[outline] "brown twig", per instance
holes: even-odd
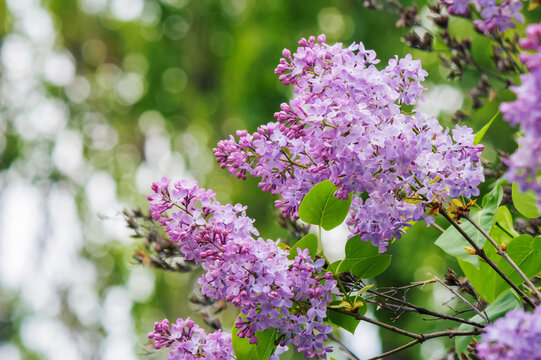
[[[375,357],[373,357],[367,360],[374,360],[381,359],[383,358],[394,354],[420,343],[420,341],[416,339],[406,344],[387,352],[381,354]]]
[[[464,323],[475,327],[482,328],[486,325],[481,324],[468,320],[460,318],[455,316],[437,313],[433,311],[427,309],[410,303],[406,301],[402,300],[386,294],[371,290],[368,290],[368,292],[378,296],[383,297],[401,304],[411,308],[415,309],[415,311],[421,314],[433,316],[442,319],[451,320],[457,322]]]
[[[463,217],[467,219],[476,229],[480,231],[483,236],[488,240],[497,251],[497,254],[503,257],[513,268],[526,283],[528,287],[532,289],[537,298],[541,301],[541,293],[531,281],[518,266],[509,256],[505,250],[501,248],[497,242],[478,224],[468,215],[470,214],[465,214]]]
[[[449,221],[452,226],[456,228],[459,232],[470,244],[476,251],[476,255],[480,257],[505,281],[511,286],[511,288],[517,292],[525,302],[533,308],[535,308],[535,305],[529,297],[510,280],[486,254],[483,249],[479,247],[459,225],[450,216],[444,208],[441,208],[439,212],[441,214]]]
[[[346,310],[331,308],[331,310],[340,313],[354,317],[358,320],[365,321],[399,334],[412,338],[415,340],[389,352],[380,355],[372,359],[379,359],[398,352],[415,345],[415,344],[423,342],[427,340],[439,337],[447,337],[451,338],[457,336],[462,336],[477,335],[481,333],[481,329],[477,328],[470,330],[460,331],[462,330],[449,330],[436,332],[425,334],[419,334],[408,331],[382,322],[374,319],[372,319],[358,313],[347,312]]]
[[[456,291],[445,283],[445,282],[438,278],[438,277],[434,276],[434,279],[441,284],[447,289],[451,292],[469,307],[488,323],[490,321],[487,316],[478,309]]]
[[[330,339],[338,344],[345,353],[350,357],[356,360],[362,360],[354,354],[349,348],[340,341],[337,337],[330,333],[329,338]]]

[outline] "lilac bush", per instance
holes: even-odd
[[[528,37],[520,40],[520,46],[527,50],[532,50],[532,53],[524,52],[520,54],[520,60],[531,71],[521,76],[521,85],[511,87],[517,97],[515,101],[501,104],[500,109],[505,119],[515,126],[519,124],[522,134],[517,140],[519,147],[510,157],[508,163],[509,168],[506,175],[509,180],[518,183],[522,191],[533,190],[539,199],[541,199],[541,184],[539,180],[541,176],[541,60],[541,24],[534,24],[527,27],[526,33]],[[541,209],[541,200],[539,200],[537,206]]]
[[[381,71],[375,66],[380,62],[374,51],[365,49],[362,43],[349,45],[346,49],[340,43],[333,45],[326,44],[324,35],[320,35],[317,40],[313,37],[299,41],[300,46],[293,55],[286,49],[276,71],[284,85],[294,85],[294,99],[281,105],[281,111],[275,114],[276,121],[260,127],[253,135],[245,131],[237,131],[238,141],[232,136],[227,140],[220,141],[214,151],[217,161],[234,176],[245,179],[247,174],[261,178],[260,188],[283,197],[275,203],[286,216],[297,217],[299,205],[305,194],[318,182],[329,179],[339,188],[336,194],[341,199],[353,194],[352,204],[347,222],[352,234],[359,234],[364,242],[369,240],[384,252],[390,239],[400,237],[409,222],[425,219],[426,205],[434,201],[441,202],[448,197],[462,196],[471,197],[479,194],[477,187],[484,179],[479,157],[484,146],[473,144],[474,137],[470,128],[457,126],[454,130],[443,129],[435,118],[416,111],[408,111],[405,106],[414,106],[422,97],[422,82],[428,74],[421,68],[421,62],[408,55],[404,58],[393,57]]]
[[[235,323],[238,337],[249,339],[250,343],[257,343],[256,332],[275,327],[282,336],[278,344],[282,347],[292,344],[300,352],[304,352],[306,358],[326,358],[325,354],[333,349],[324,345],[332,329],[331,325],[323,323],[328,303],[332,301],[332,292],[336,284],[331,273],[323,270],[324,260],[320,259],[314,262],[310,257],[308,249],[300,250],[293,260],[288,259],[289,253],[278,246],[277,242],[260,238],[254,239],[258,232],[253,225],[254,220],[246,216],[245,207],[238,204],[234,206],[230,204],[222,205],[214,198],[214,193],[185,180],[177,182],[171,186],[167,178],[153,184],[154,194],[149,196],[151,215],[163,225],[171,240],[179,243],[181,251],[187,260],[192,260],[201,265],[204,271],[198,281],[201,286],[201,293],[216,300],[224,299],[239,308],[244,317],[239,317]],[[179,210],[169,215],[167,211],[172,209]]]
[[[533,313],[527,312],[520,309],[507,313],[505,317],[499,319],[485,328],[485,332],[482,337],[482,341],[478,343],[476,349],[480,358],[486,360],[537,360],[541,359],[541,307],[537,307]]]
[[[478,30],[486,34],[497,31],[502,32],[516,27],[514,21],[524,23],[524,17],[520,12],[523,6],[521,0],[503,0],[499,1],[495,0],[439,0],[448,5],[449,13],[456,15],[467,15],[470,11],[470,4],[474,5],[474,8],[479,12],[482,19],[473,21]]]
[[[155,323],[154,327],[154,331],[148,334],[148,338],[154,341],[154,346],[157,350],[163,347],[171,348],[168,358],[170,360],[194,360],[198,359],[217,360],[229,360],[235,358],[230,335],[219,330],[213,333],[208,334],[188,317],[184,320],[179,318],[171,327],[167,319]]]
[[[293,87],[293,98],[274,114],[276,120],[260,127],[252,134],[242,130],[220,142],[213,151],[220,166],[237,178],[258,177],[260,189],[279,196],[274,205],[282,211],[285,228],[290,224],[297,239],[310,230],[295,223],[296,218],[328,230],[345,221],[351,232],[344,259],[331,264],[321,248],[321,238],[310,233],[295,244],[295,251],[277,241],[262,239],[243,205],[219,204],[213,192],[185,180],[172,184],[166,177],[152,185],[153,193],[148,198],[153,219],[161,224],[185,259],[201,266],[204,272],[198,280],[204,297],[229,302],[240,310],[231,336],[220,331],[208,335],[190,320],[179,319],[170,329],[168,320],[158,321],[149,336],[156,348],[170,347],[169,360],[202,358],[215,359],[243,358],[245,349],[252,355],[261,339],[265,353],[256,357],[275,360],[291,346],[307,358],[326,358],[332,347],[326,344],[334,324],[352,332],[361,319],[414,339],[413,345],[435,337],[462,337],[463,342],[483,333],[483,341],[475,348],[482,359],[539,359],[541,336],[539,303],[541,294],[531,279],[541,268],[534,263],[539,249],[537,240],[528,235],[514,235],[511,212],[505,222],[502,181],[497,181],[474,214],[468,216],[475,201],[450,200],[457,197],[470,199],[479,195],[484,176],[480,156],[484,147],[478,143],[492,124],[492,120],[475,135],[470,127],[457,125],[452,129],[442,127],[435,117],[417,111],[416,106],[423,98],[425,71],[409,54],[402,58],[394,57],[382,66],[375,53],[361,43],[328,45],[325,36],[302,38],[295,53],[285,49],[275,72],[284,85]],[[531,73],[522,75],[522,85],[513,87],[518,99],[499,108],[511,125],[520,125],[524,134],[519,140],[519,148],[508,160],[507,180],[518,182],[522,190],[532,189],[541,197],[540,177],[541,93],[541,25],[531,25],[520,45],[532,53],[522,53],[519,58]],[[451,268],[443,281],[436,277],[392,290],[375,291],[362,280],[378,276],[389,266],[391,255],[379,255],[414,222],[423,220],[443,232],[436,242],[446,252],[462,260],[478,255],[484,264],[472,270],[466,261],[458,262],[469,279],[464,282]],[[503,40],[497,35],[523,21],[520,1],[463,1],[443,0],[451,14],[466,15],[474,4],[482,19],[473,23],[493,41]],[[368,302],[384,309],[404,309],[470,326],[470,330],[455,329],[419,335],[364,316]],[[440,314],[407,302],[407,289],[437,282],[449,290],[478,315],[467,319],[454,315]],[[439,16],[436,21],[460,71],[471,65],[482,71],[470,55],[471,40],[460,41],[448,34],[446,14],[440,5],[431,10]],[[521,70],[509,53],[515,51],[501,42],[494,52],[495,62],[506,62],[501,71]],[[512,288],[534,312],[514,311],[491,325],[492,315],[521,306],[508,288]],[[491,85],[485,77],[487,73],[509,86],[510,81],[491,72],[485,72],[476,97],[486,96]],[[436,225],[426,210],[437,216],[440,212],[451,225],[447,230]],[[475,345],[456,344],[457,356],[473,355]],[[398,8],[402,16],[413,24],[417,8]],[[453,285],[474,298],[475,305],[452,289]],[[498,295],[489,285],[503,278]],[[384,357],[407,348],[409,344],[380,355]],[[503,230],[502,234],[490,230],[496,224]],[[394,293],[404,289],[403,298]],[[481,297],[490,304],[483,308]],[[239,338],[249,339],[239,346]],[[455,52],[465,55],[461,61]]]

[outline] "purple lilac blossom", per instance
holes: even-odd
[[[473,146],[474,136],[471,129],[457,126],[452,132],[451,138],[449,129],[443,129],[435,118],[416,112],[406,114],[402,112],[402,105],[415,105],[422,96],[424,88],[421,84],[427,74],[418,60],[413,60],[409,54],[404,58],[393,57],[381,71],[376,66],[379,62],[374,51],[365,49],[362,43],[343,48],[342,44],[328,45],[321,34],[317,40],[313,37],[299,41],[300,46],[294,54],[286,49],[275,72],[284,85],[294,85],[294,98],[288,103],[282,103],[280,112],[274,114],[277,121],[261,126],[253,135],[244,130],[236,132],[237,137],[220,141],[214,151],[217,161],[234,176],[245,179],[247,174],[260,179],[259,188],[282,197],[275,203],[286,216],[298,217],[298,207],[304,196],[316,183],[329,179],[339,188],[336,195],[341,198],[354,194],[347,223],[352,234],[359,234],[364,241],[370,241],[384,252],[391,238],[399,238],[410,222],[426,219],[426,205],[433,201],[443,202],[449,196],[478,196],[477,186],[484,180],[479,158],[483,145]],[[370,196],[365,201],[359,196],[366,192]]]
[[[520,309],[507,313],[506,316],[497,320],[492,324],[485,327],[485,332],[482,337],[482,341],[478,343],[476,347],[479,357],[484,360],[541,360],[541,307],[537,307],[533,313],[526,312]]]
[[[486,34],[496,30],[502,32],[515,27],[513,20],[520,23],[524,23],[524,17],[520,12],[523,5],[521,0],[503,0],[499,1],[495,0],[439,0],[449,6],[448,7],[449,14],[460,15],[465,15],[469,13],[469,5],[473,4],[480,13],[482,20],[475,20],[474,23],[479,30]]]
[[[308,250],[300,250],[293,260],[288,259],[289,253],[278,246],[278,242],[256,238],[258,232],[253,225],[254,220],[246,216],[246,207],[239,204],[234,206],[230,204],[222,205],[214,198],[215,194],[183,179],[170,186],[170,179],[163,179],[152,186],[154,193],[148,196],[152,217],[163,225],[171,240],[179,243],[181,251],[187,260],[192,260],[201,265],[204,272],[198,280],[203,294],[217,300],[224,299],[239,308],[244,317],[239,317],[235,324],[240,338],[249,338],[250,343],[258,343],[255,333],[272,327],[278,329],[278,333],[283,335],[278,345],[280,350],[291,344],[307,358],[326,358],[326,353],[333,350],[324,344],[333,326],[323,323],[328,303],[332,301],[332,296],[336,283],[331,274],[323,270],[324,260],[312,261]],[[174,208],[172,215],[167,213]]]
[[[230,335],[219,330],[213,333],[208,334],[188,317],[184,320],[179,318],[170,328],[169,321],[165,319],[154,324],[154,331],[148,334],[148,338],[153,340],[155,349],[166,347],[171,349],[169,353],[168,360],[194,360],[198,359],[217,360],[229,360],[234,359],[234,354]]]
[[[505,120],[509,121],[513,126],[520,125],[522,136],[517,139],[519,147],[510,157],[507,162],[509,168],[506,174],[508,181],[517,182],[522,191],[533,190],[539,199],[537,205],[541,210],[541,79],[541,24],[533,24],[528,26],[526,30],[527,38],[520,40],[520,46],[527,50],[533,50],[532,53],[521,53],[519,58],[531,72],[521,75],[522,85],[510,87],[515,92],[517,97],[515,101],[501,104],[500,109]]]

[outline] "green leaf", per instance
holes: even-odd
[[[343,328],[353,334],[360,321],[353,316],[348,315],[334,311],[330,308],[327,312],[327,319],[332,323]],[[366,314],[367,308],[366,303],[360,296],[357,301],[360,301],[364,304],[358,308],[358,312],[362,315]],[[329,307],[332,306],[332,302]]]
[[[482,200],[482,207],[486,209],[487,207],[495,213],[501,202],[503,198],[503,189],[501,185],[504,179],[498,179],[493,185],[492,190],[485,195]]]
[[[519,236],[520,234],[514,229],[512,216],[509,210],[506,206],[500,206],[498,209],[496,218],[496,222],[509,233],[514,236]]]
[[[317,235],[310,233],[305,236],[295,243],[295,245],[291,247],[290,252],[288,256],[289,259],[294,259],[297,255],[297,248],[304,249],[309,249],[310,255],[314,260],[317,252]]]
[[[361,260],[369,258],[378,255],[379,251],[377,247],[371,244],[371,242],[361,240],[360,236],[356,235],[349,239],[346,244],[345,251],[345,259],[342,260],[336,271],[337,273],[349,271],[353,266]]]
[[[459,259],[458,261],[463,273],[477,291],[478,291],[479,295],[489,302],[493,302],[498,298],[501,293],[509,288],[509,286],[489,265],[484,262],[480,262],[477,268],[469,262],[466,262]],[[494,259],[493,253],[496,253],[488,248],[485,251],[493,261],[497,262],[501,259]]]
[[[508,312],[516,309],[521,308],[521,301],[512,291],[508,291],[497,300],[486,308],[485,311],[491,321],[493,321],[503,316]],[[468,345],[471,341],[472,337],[462,336],[458,336],[455,340],[455,345],[456,351],[459,356],[466,351]],[[457,329],[463,331],[472,330],[474,326],[463,324]],[[476,315],[469,320],[479,323],[485,323],[479,315]],[[474,337],[479,341],[479,335]]]
[[[478,256],[468,254],[464,247],[471,247],[471,245],[454,227],[450,226],[438,238],[435,243],[438,246],[447,253],[461,260],[469,263],[478,268],[479,266],[479,261]],[[492,226],[494,216],[494,212],[489,209],[484,209],[479,211],[471,210],[470,215],[485,231],[489,232]],[[460,226],[479,247],[483,247],[485,243],[486,239],[473,225],[465,220],[463,220]]]
[[[367,285],[362,288],[357,292],[356,296],[358,296],[362,294],[371,289],[374,285],[375,284],[371,284]]]
[[[372,278],[380,274],[385,271],[390,264],[391,260],[391,255],[378,255],[366,259],[362,259],[354,265],[351,269],[351,273],[356,276],[360,279],[365,279]]]
[[[511,259],[512,259],[525,274],[529,278],[533,277],[541,271],[541,237],[532,238],[530,235],[521,235],[512,240],[507,247],[506,251]],[[520,275],[516,274],[517,278]]]
[[[237,360],[268,360],[271,355],[275,352],[276,347],[274,344],[276,337],[277,329],[273,328],[270,328],[263,331],[256,332],[256,336],[258,340],[258,344],[250,344],[248,338],[241,338],[237,336],[238,328],[233,327],[231,334],[232,334],[232,344]],[[244,318],[244,314],[240,314],[241,317]]]
[[[474,142],[473,144],[476,145],[480,143],[484,136],[487,131],[493,122],[498,116],[500,114],[499,110],[486,125],[478,131],[479,132],[475,135]]]
[[[536,218],[541,216],[541,214],[538,209],[536,204],[538,200],[532,189],[526,192],[521,192],[518,187],[517,183],[512,183],[512,197],[513,203],[516,209],[524,216],[528,218]]]
[[[351,194],[347,200],[338,199],[334,194],[338,189],[330,180],[326,180],[317,184],[306,194],[299,207],[299,217],[305,222],[323,227],[327,231],[336,227],[343,222],[348,213],[351,202]]]
[[[478,269],[469,264],[459,260],[459,263],[465,275],[483,298],[489,302],[493,302],[504,292],[510,288],[510,285],[506,282],[487,264],[482,261]],[[533,238],[528,235],[520,235],[509,242],[506,251],[511,258],[528,277],[533,277],[541,271],[541,250],[537,248],[540,247],[541,238]],[[497,254],[493,246],[488,246],[484,249],[488,257],[493,260],[500,269],[512,282],[518,286],[524,282],[522,278],[508,262],[504,258]]]

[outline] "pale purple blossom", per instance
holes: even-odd
[[[524,23],[524,17],[520,12],[523,5],[521,0],[439,0],[448,6],[449,13],[456,15],[466,15],[470,12],[469,5],[472,4],[480,13],[481,19],[473,21],[478,29],[486,34],[495,31],[503,32],[509,29],[517,27],[514,22]]]
[[[343,48],[342,44],[327,45],[321,35],[316,43],[314,36],[300,41],[300,46],[294,54],[286,49],[275,72],[285,85],[294,85],[294,97],[289,103],[281,104],[281,110],[275,114],[276,121],[259,127],[254,134],[242,131],[237,132],[237,138],[220,141],[214,151],[217,161],[233,175],[245,179],[247,174],[260,179],[259,188],[280,196],[275,205],[287,216],[298,217],[298,206],[307,192],[317,183],[328,179],[338,187],[337,196],[344,199],[353,193],[353,200],[347,223],[352,233],[379,246],[382,253],[392,238],[399,238],[410,222],[424,220],[426,205],[433,201],[443,202],[449,196],[478,196],[477,186],[484,180],[479,160],[483,145],[473,146],[474,137],[470,128],[456,127],[451,138],[449,129],[443,129],[435,118],[418,112],[404,113],[401,105],[415,105],[421,97],[424,89],[422,82],[427,74],[422,68],[420,62],[408,55],[404,58],[393,57],[380,71],[376,66],[379,62],[374,51],[365,49],[362,43]],[[363,201],[360,196],[363,192],[368,194],[368,199]]]
[[[254,220],[247,217],[244,206],[227,204],[222,206],[214,197],[214,193],[184,179],[171,185],[167,178],[152,185],[154,193],[148,197],[153,217],[162,223],[171,240],[179,243],[181,251],[187,260],[193,260],[205,270],[198,281],[201,286],[201,293],[217,300],[224,299],[239,308],[244,317],[239,317],[235,324],[238,336],[248,338],[251,344],[258,342],[255,333],[270,328],[276,328],[281,336],[277,345],[284,347],[291,344],[307,358],[324,358],[332,348],[324,344],[327,340],[327,336],[332,330],[332,325],[322,323],[326,316],[327,304],[331,302],[336,283],[330,272],[323,271],[324,259],[312,260],[307,249],[302,252],[300,248],[294,260],[288,259],[289,253],[278,246],[276,242],[253,237],[259,235],[253,224]],[[156,344],[163,344],[162,339],[155,335]],[[171,214],[163,209],[173,209]]]
[[[501,104],[500,109],[505,120],[509,121],[513,126],[520,125],[521,135],[517,140],[519,147],[510,157],[507,162],[509,168],[505,175],[509,181],[517,182],[522,191],[533,190],[539,199],[538,206],[541,210],[541,89],[541,24],[534,24],[527,27],[526,32],[528,37],[520,40],[520,44],[524,49],[534,51],[520,53],[520,59],[531,72],[521,75],[521,85],[510,87],[516,94],[516,101]]]
[[[533,313],[526,312],[521,309],[509,312],[502,318],[498,319],[492,324],[485,327],[485,332],[482,336],[482,341],[477,344],[476,348],[479,357],[484,360],[541,360],[541,307],[537,307]]]
[[[155,348],[158,349],[165,347],[170,348],[168,360],[195,360],[199,359],[216,360],[230,360],[235,358],[230,335],[220,330],[212,333],[208,334],[188,317],[184,320],[180,318],[170,327],[167,319],[155,323],[153,332],[149,333],[147,337],[152,340]]]

